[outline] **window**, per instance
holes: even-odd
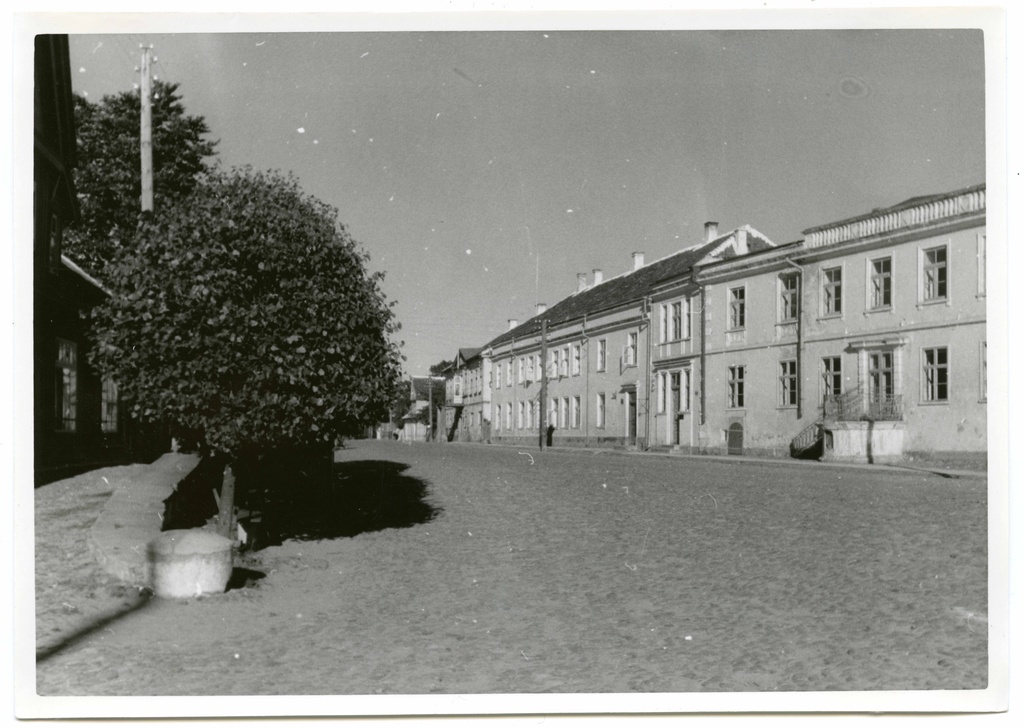
[[[686,412],[690,411],[691,373],[691,369],[687,368],[682,370],[681,386],[679,410],[682,412]]]
[[[947,296],[947,279],[948,275],[947,262],[947,249],[945,245],[934,248],[924,250],[922,260],[922,300],[926,302],[946,300]]]
[[[831,356],[822,358],[822,368],[823,394],[825,398],[834,397],[838,397],[842,392],[842,360],[840,356]]]
[[[836,267],[822,270],[823,297],[822,302],[823,307],[822,311],[825,316],[837,316],[842,314],[842,267]]]
[[[596,365],[596,371],[602,372],[606,370],[607,348],[607,343],[606,339],[600,339],[598,342],[598,357]]]
[[[118,392],[116,384],[109,376],[102,379],[101,402],[101,429],[103,433],[116,433],[118,429]]]
[[[637,352],[638,334],[635,332],[631,332],[627,334],[627,343],[624,354],[624,362],[626,366],[633,366],[637,364]]]
[[[662,372],[658,374],[657,413],[664,413],[666,409],[667,394],[666,379],[666,373]]]
[[[868,353],[868,387],[869,403],[874,404],[884,403],[894,400],[894,383],[893,354],[889,352]]]
[[[512,369],[512,360],[510,359],[506,364],[506,380],[510,388],[513,384]]]
[[[539,399],[533,401],[531,409],[532,413],[532,421],[539,427],[541,423],[540,410],[541,412],[541,404]]]
[[[948,401],[948,351],[946,347],[923,349],[923,402],[943,402]]]
[[[978,262],[978,296],[986,296],[986,276],[987,270],[986,247],[986,234],[978,234],[977,239],[978,250],[977,254]]]
[[[523,429],[524,423],[524,419],[525,402],[519,401],[517,408],[517,416],[516,425],[518,429]]]
[[[568,375],[568,368],[569,350],[568,347],[560,350],[559,354],[560,358],[559,363],[559,376],[563,377]]]
[[[870,261],[870,299],[869,306],[871,310],[887,309],[892,307],[892,257],[885,257]]]
[[[779,319],[780,323],[788,323],[796,321],[798,317],[798,291],[799,281],[798,274],[794,272],[790,272],[780,276],[780,302]]]
[[[571,404],[571,427],[579,430],[581,422],[581,399],[578,395],[572,397]]]
[[[50,270],[55,273],[59,271],[62,251],[62,220],[59,215],[55,214],[51,216],[48,255],[48,262]]]
[[[727,404],[728,408],[740,408],[744,407],[744,390],[745,366],[730,366],[728,369],[728,381]]]
[[[673,340],[680,340],[684,338],[688,338],[688,326],[684,326],[683,309],[683,301],[678,301],[673,303],[671,308],[672,312],[671,321],[672,319],[672,336]]]
[[[77,386],[77,344],[63,339],[57,339],[57,350],[55,380],[55,429],[59,431],[72,432],[76,430]]]
[[[564,429],[568,427],[568,412],[569,402],[568,398],[563,398],[560,400],[559,421],[559,426]]]
[[[662,304],[661,309],[660,341],[660,342],[664,343],[669,340],[669,333],[671,313],[670,308],[668,304]]]
[[[512,403],[506,403],[505,412],[506,430],[512,430]]]
[[[581,345],[577,344],[572,346],[572,372],[575,377],[581,374]]]
[[[738,287],[729,290],[729,329],[736,330],[745,328],[745,287]]]
[[[518,361],[518,378],[517,380],[519,384],[523,383],[525,379],[525,358],[520,357]]]
[[[982,341],[980,348],[980,387],[981,401],[987,401],[987,341]]]
[[[534,381],[534,358],[530,356],[526,358],[526,381]]]
[[[500,365],[495,368],[495,389],[501,389],[501,383],[502,379],[501,374],[501,369]]]
[[[535,355],[535,363],[534,367],[536,380],[540,380],[543,374],[542,365],[542,357],[540,353]]]
[[[527,430],[532,429],[533,425],[533,403],[529,402],[525,402],[525,427]]]
[[[606,396],[603,392],[596,395],[596,427],[601,428],[605,428],[606,412]]]
[[[793,360],[780,361],[779,388],[779,406],[784,407],[792,407],[797,405],[798,392],[797,387],[798,380],[797,375],[797,362]]]
[[[558,417],[558,401],[555,397],[550,400],[548,423],[549,427],[557,427]]]

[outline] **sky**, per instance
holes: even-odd
[[[141,43],[153,46],[155,76],[177,84],[187,113],[206,118],[222,164],[293,172],[306,192],[337,208],[339,219],[370,256],[370,269],[385,271],[384,292],[396,305],[407,374],[424,375],[432,363],[453,358],[459,348],[481,346],[507,328],[509,319],[527,320],[539,301],[551,305],[575,291],[578,273],[601,269],[606,279],[629,270],[636,250],[649,262],[701,241],[705,221],[717,221],[722,232],[747,223],[778,244],[799,240],[802,230],[919,196],[985,182],[985,81],[983,33],[972,29],[548,31],[541,28],[511,32],[329,32],[72,34],[71,56],[74,90],[93,100],[137,85]]]

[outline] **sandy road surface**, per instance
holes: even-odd
[[[93,473],[37,490],[38,693],[45,695],[425,694],[434,693],[773,691],[984,688],[987,681],[985,480],[948,478],[919,473],[552,452],[524,454],[501,448],[357,442],[337,454],[344,485],[334,504],[360,503],[359,534],[321,541],[288,540],[256,552],[247,566],[268,574],[253,585],[221,595],[179,602],[147,601],[102,575],[88,557],[85,535],[110,489]],[[418,508],[389,511],[389,494],[418,492],[424,492]]]

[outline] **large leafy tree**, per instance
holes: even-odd
[[[213,172],[200,178],[191,194],[156,215],[144,217],[130,243],[112,263],[107,280],[113,295],[92,313],[98,343],[92,355],[95,363],[119,382],[122,399],[136,419],[166,422],[176,436],[224,464],[268,452],[326,446],[363,425],[386,420],[400,369],[400,357],[391,336],[399,327],[380,287],[383,274],[367,271],[367,257],[338,222],[336,210],[302,192],[293,177],[244,169]]]
[[[105,269],[135,232],[140,212],[141,181],[140,166],[140,91],[126,91],[108,96],[94,103],[81,96],[75,96],[75,112],[77,165],[73,172],[81,210],[81,222],[66,232],[65,249],[80,265],[107,280]],[[154,207],[157,212],[188,196],[195,186],[197,177],[208,170],[215,159],[215,142],[208,139],[209,129],[203,118],[186,114],[176,84],[154,81],[152,93],[152,131]]]

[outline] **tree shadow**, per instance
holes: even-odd
[[[110,612],[96,618],[62,640],[58,643],[37,651],[36,656],[37,664],[44,662],[50,658],[72,647],[111,624],[147,606],[152,598],[152,593],[147,590],[143,590],[134,602],[121,609]]]
[[[281,544],[286,540],[316,540],[352,537],[364,533],[394,528],[406,528],[431,522],[441,511],[426,501],[427,482],[404,474],[409,465],[388,461],[366,460],[335,463],[331,479],[304,478],[267,483],[262,487],[248,488],[243,497],[243,507],[249,514],[240,521],[254,541],[252,548],[256,550]]]

